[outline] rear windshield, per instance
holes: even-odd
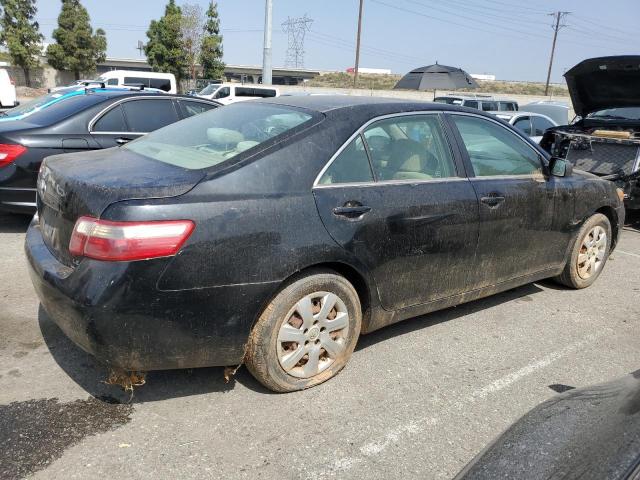
[[[309,112],[278,105],[271,105],[252,102],[232,105],[210,111],[173,124],[151,133],[122,147],[149,158],[188,169],[200,169],[215,166],[281,135],[312,120],[313,114]]]
[[[23,119],[37,125],[50,125],[59,121],[79,111],[101,102],[105,101],[105,97],[87,94],[83,91],[79,91],[69,95],[52,93],[35,99],[5,112],[0,117],[0,121],[16,120]]]

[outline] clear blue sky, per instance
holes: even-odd
[[[640,53],[640,30],[636,27],[640,16],[640,0],[482,0],[365,0],[361,63],[362,67],[389,68],[399,73],[434,62],[462,67],[472,73],[490,73],[507,80],[545,80],[552,35],[550,11],[560,10],[573,12],[566,18],[567,27],[560,31],[552,81],[561,82],[563,72],[584,58],[596,56]],[[284,65],[287,40],[280,24],[289,16],[296,17],[306,14],[314,20],[305,42],[305,67],[326,70],[343,70],[353,65],[358,0],[274,0],[273,66]],[[162,16],[166,2],[162,0],[83,0],[95,28],[101,27],[107,31],[109,57],[138,57],[137,42],[146,39],[145,33],[150,20]],[[225,63],[261,65],[264,12],[264,0],[219,0],[219,10],[224,37]],[[38,19],[48,42],[60,10],[59,0],[38,0]],[[208,0],[187,0],[206,7]]]

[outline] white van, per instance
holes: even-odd
[[[0,69],[0,107],[5,108],[12,108],[18,105],[15,85],[13,80],[11,79],[7,70],[5,69]]]
[[[147,87],[162,90],[168,93],[177,94],[177,85],[175,75],[168,73],[164,73],[143,71],[113,70],[102,74],[94,81],[99,82],[104,82],[107,87],[112,86],[116,86],[121,87],[131,85],[137,85],[141,84]]]
[[[216,83],[212,83],[199,92],[196,96],[203,98],[215,100],[225,105],[231,103],[259,98],[267,98],[280,96],[279,89],[269,86],[265,86],[250,84]]]

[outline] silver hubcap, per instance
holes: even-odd
[[[584,238],[578,255],[577,266],[578,275],[583,279],[588,279],[598,272],[602,267],[605,257],[607,246],[607,236],[605,230],[600,226],[595,226]]]
[[[337,295],[327,292],[316,292],[303,297],[289,312],[278,333],[277,346],[277,353],[280,364],[284,371],[293,376],[301,378],[310,378],[328,368],[344,351],[347,344],[349,321],[347,309],[344,303]]]

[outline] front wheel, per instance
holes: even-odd
[[[593,214],[582,226],[577,236],[568,261],[562,274],[555,279],[560,283],[569,287],[579,289],[592,285],[601,273],[608,258],[610,251],[612,236],[611,225],[608,218],[602,214]]]
[[[245,362],[249,370],[258,381],[271,390],[279,392],[287,392],[305,389],[314,386],[335,376],[346,364],[354,350],[360,332],[362,315],[359,298],[353,286],[343,277],[333,272],[323,271],[314,272],[291,283],[279,292],[265,309],[251,332],[245,355]]]

